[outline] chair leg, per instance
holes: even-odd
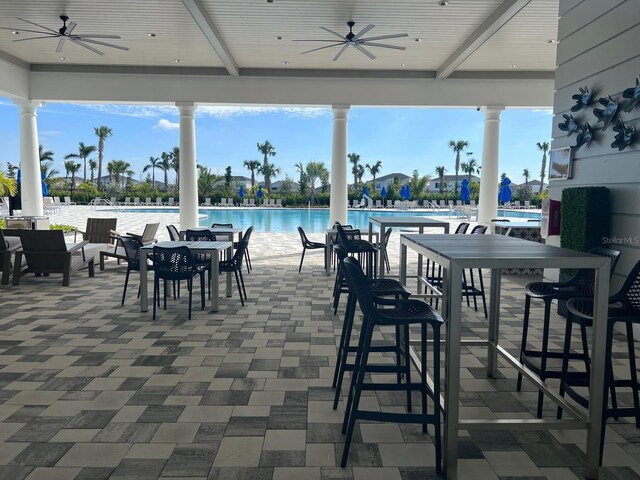
[[[248,298],[246,291],[245,285],[244,281],[241,266],[238,270],[239,278],[240,276],[240,281],[244,295],[245,300],[249,299]]]
[[[474,279],[473,269],[469,269],[470,280],[471,284],[471,290],[473,294],[473,297],[474,309],[476,312],[478,311],[477,298]]]
[[[428,369],[427,360],[427,326],[423,323],[421,326],[421,365],[422,363],[421,379],[422,391],[421,389],[422,411],[422,415],[427,416],[427,367]],[[427,423],[422,423],[422,429],[423,433],[427,434]],[[409,354],[407,350],[407,358]],[[406,359],[409,363],[409,358]]]
[[[520,354],[520,362],[522,362],[524,357],[524,353],[526,349],[527,340],[528,334],[528,330],[530,310],[531,297],[527,295],[525,297],[525,302],[523,324],[522,337],[521,341]],[[517,378],[517,391],[521,391],[523,377],[522,373],[518,373]]]
[[[204,272],[200,272],[199,277],[200,275],[200,281],[201,301],[201,309],[204,310],[205,308],[205,287]]]
[[[629,361],[631,380],[631,384],[634,406],[636,413],[635,419],[636,427],[640,429],[640,400],[638,380],[636,366],[635,349],[635,345],[633,331],[633,326],[631,323],[627,323],[627,340],[629,356]]]
[[[434,387],[433,391],[434,407],[434,415],[435,419],[434,424],[434,440],[436,459],[436,471],[438,474],[442,474],[442,451],[441,440],[442,442],[440,417],[441,411],[440,400],[440,332],[439,327],[433,326],[433,377]]]
[[[547,370],[547,359],[549,336],[550,318],[551,300],[545,300],[545,307],[543,325],[543,334],[541,352],[541,360],[540,367],[541,371],[540,375],[543,382],[546,378]],[[538,395],[537,418],[542,418],[543,405],[544,399],[544,393],[539,389]]]
[[[350,340],[352,332],[357,300],[354,294],[350,293],[348,297],[343,326],[334,375],[333,386],[336,390],[334,398],[333,409],[337,409],[341,393],[341,389],[345,370],[349,352]]]
[[[247,273],[250,273],[252,269],[252,266],[249,251],[248,246],[245,251],[246,263]]]
[[[154,276],[153,293],[153,315],[152,317],[154,321],[156,318],[156,305],[157,299],[159,296],[159,280],[158,278]]]
[[[241,301],[242,306],[244,306],[244,299],[242,290],[239,279],[238,272],[237,270],[234,270],[234,272],[236,280],[238,290]]]
[[[299,268],[299,272],[300,274],[303,263],[304,257],[306,252],[306,248],[304,247],[303,246],[303,251],[301,257]]]
[[[188,313],[188,317],[189,321],[191,319],[192,309],[192,302],[193,282],[193,278],[187,280],[187,284],[189,292]]]
[[[130,271],[129,268],[128,268],[126,273],[123,292],[122,298],[121,305],[124,305],[125,303],[126,294]]]
[[[412,367],[410,359],[409,330],[409,326],[405,324],[404,329],[404,343],[403,348],[404,352],[404,358],[405,366],[404,364],[405,381],[406,385],[411,383],[411,371]],[[407,411],[412,413],[412,405],[411,390],[407,389]]]
[[[164,280],[163,285],[164,283],[163,298],[163,307],[165,311],[167,307],[167,280]],[[159,290],[159,287],[158,288]]]
[[[488,319],[488,314],[486,300],[484,285],[484,283],[481,269],[478,269],[479,281],[480,285],[481,297],[482,300],[485,319]]]
[[[565,333],[560,380],[559,396],[564,398],[565,388],[565,383],[567,380],[569,359],[571,348],[571,340],[573,325],[573,316],[569,311],[567,318],[565,329]],[[562,419],[563,410],[561,406],[557,406],[556,419]],[[584,328],[582,324],[580,328]]]
[[[466,274],[466,272],[463,268],[462,272],[463,280],[463,287],[464,285],[463,291],[463,295],[466,297],[467,307],[470,307],[470,303],[469,296]]]

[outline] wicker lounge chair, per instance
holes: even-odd
[[[84,241],[68,248],[62,230],[21,230],[20,235],[22,248],[16,251],[16,256],[14,264],[13,285],[19,285],[21,276],[26,273],[32,272],[38,274],[63,273],[63,286],[69,286],[71,272],[87,266],[90,278],[94,276],[94,261],[92,257],[85,259],[84,248],[89,242]],[[27,263],[27,268],[21,271],[23,254]]]
[[[119,264],[121,260],[128,260],[126,253],[122,250],[118,251],[118,247],[122,245],[121,239],[125,236],[113,231],[111,231],[111,237],[116,239],[116,247],[112,250],[101,250],[99,256],[100,270],[104,270],[104,262],[106,257],[116,258]],[[148,245],[152,243],[156,243],[158,241],[155,236],[159,227],[159,223],[154,223],[150,224],[146,224],[145,228],[142,234],[138,234],[127,232],[126,236],[137,239],[142,245]]]
[[[74,242],[77,242],[77,233],[81,233],[83,237],[82,240],[91,243],[114,244],[115,240],[113,233],[115,231],[117,223],[117,218],[87,218],[87,223],[84,231],[76,229],[74,236]]]

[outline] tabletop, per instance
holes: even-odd
[[[505,228],[523,228],[536,229],[540,229],[540,222],[493,222],[494,226]]]
[[[214,233],[218,232],[219,233],[233,234],[238,233],[242,233],[243,229],[238,227],[199,227],[197,228],[193,228],[188,230],[197,231],[205,231]],[[182,234],[186,234],[186,230],[181,230],[180,233]]]
[[[142,251],[153,251],[153,247],[174,248],[185,246],[192,250],[215,250],[213,249],[222,250],[228,248],[232,242],[226,241],[164,241],[144,246],[139,249]]]

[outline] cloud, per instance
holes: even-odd
[[[162,120],[161,118],[155,128],[163,130],[175,130],[180,128],[180,124],[176,122],[171,122],[168,120],[163,118]]]
[[[330,109],[323,107],[274,107],[250,106],[246,107],[242,106],[219,106],[203,105],[197,107],[196,116],[222,118],[226,118],[248,116],[255,116],[264,114],[277,113],[290,117],[299,118],[316,118],[330,115]],[[179,112],[177,107],[166,105],[119,105],[97,104],[82,104],[83,107],[108,114],[142,118],[154,118],[172,116],[177,116]]]
[[[45,131],[41,131],[40,130],[39,135],[45,137],[50,137],[64,135],[64,132],[57,130],[46,130]]]
[[[532,109],[533,113],[537,114],[552,116],[553,114],[553,110],[551,109]]]

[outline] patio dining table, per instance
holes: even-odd
[[[219,307],[219,268],[218,263],[220,259],[220,253],[226,249],[232,248],[232,242],[228,241],[165,241],[140,247],[140,303],[142,312],[148,311],[147,267],[147,259],[149,255],[153,255],[153,248],[157,247],[174,248],[186,245],[193,254],[207,254],[211,255],[211,289],[210,293],[211,301],[211,312],[217,312]],[[231,292],[231,278],[227,275],[227,292]]]
[[[384,241],[386,229],[390,227],[407,228],[418,228],[418,233],[423,234],[425,228],[434,227],[443,229],[445,234],[449,234],[449,222],[428,217],[422,216],[402,216],[389,215],[385,216],[369,216],[369,235],[373,234],[373,229],[374,225],[378,227],[380,231],[380,237],[382,240],[380,247],[381,255],[386,254],[386,245],[384,245]],[[385,272],[385,266],[382,257],[379,266],[379,278],[384,278]],[[422,258],[420,255],[418,259],[420,273],[422,270]]]
[[[402,235],[400,239],[400,280],[406,285],[407,273],[407,251],[411,249],[425,256],[443,267],[443,316],[446,322],[444,398],[440,400],[444,411],[444,440],[443,447],[445,476],[449,479],[457,479],[458,430],[530,430],[587,429],[586,464],[586,478],[597,478],[604,402],[605,350],[610,262],[608,258],[500,235]],[[589,408],[586,413],[569,404],[499,343],[501,273],[504,268],[595,268],[594,319],[592,333],[592,347]],[[568,412],[571,419],[492,419],[484,420],[459,418],[461,345],[488,346],[487,376],[496,377],[498,369],[498,355],[528,378],[542,391]],[[487,340],[461,340],[462,277],[463,269],[484,268],[491,270],[490,304]],[[412,361],[420,371],[419,356],[412,350]]]
[[[210,232],[216,235],[216,237],[220,236],[224,236],[231,244],[227,250],[227,258],[231,258],[233,255],[233,238],[236,233],[238,236],[238,241],[242,240],[243,228],[223,227],[199,227],[191,229],[192,230],[205,231]],[[227,272],[226,275],[227,279],[226,286],[226,297],[232,297],[232,276],[231,272]],[[186,235],[186,230],[182,230],[179,232],[180,240],[184,240]]]

